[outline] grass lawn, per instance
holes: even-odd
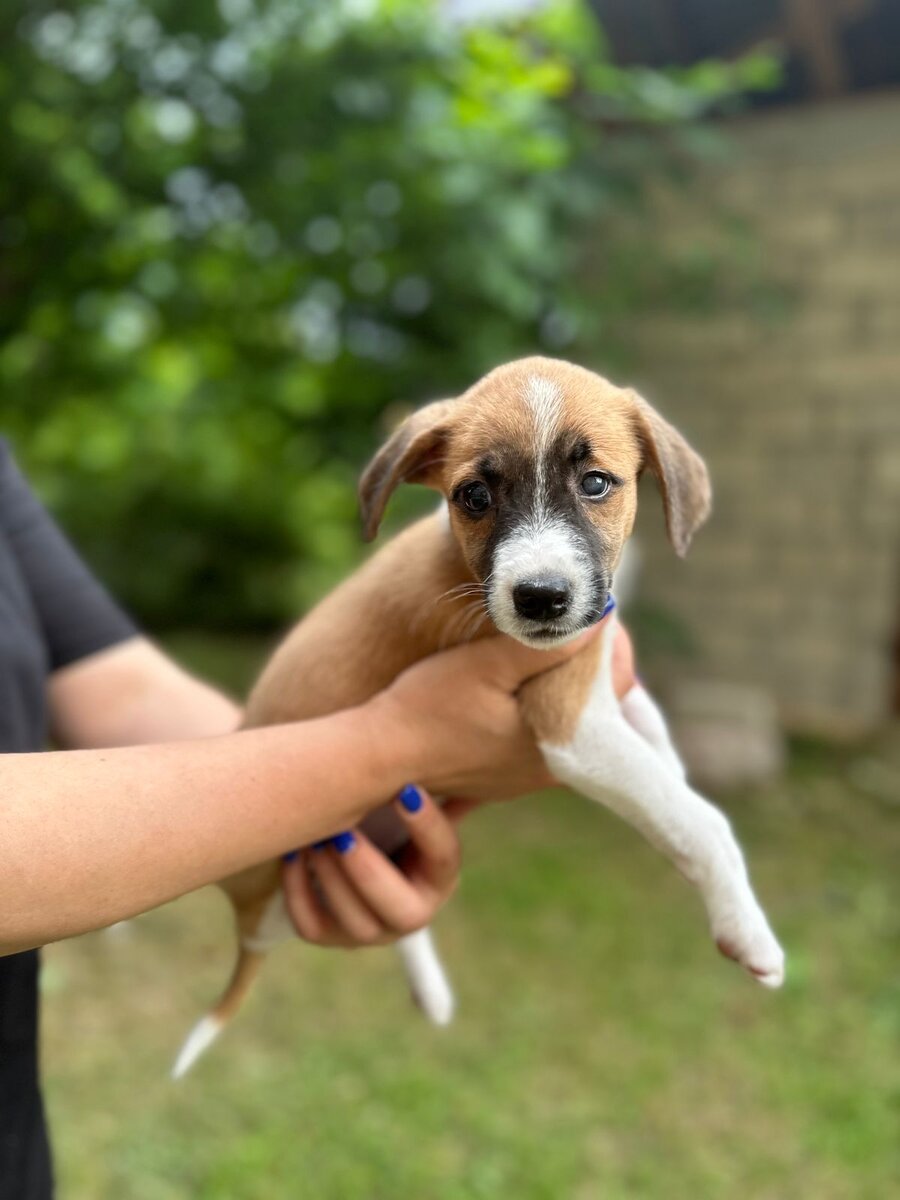
[[[222,983],[230,963],[231,942],[226,904],[210,889],[137,920],[123,934],[97,934],[48,949],[45,959],[44,1057],[62,1200],[698,1200],[882,1200],[900,1194],[900,991],[898,944],[900,822],[890,794],[900,758],[889,744],[869,760],[806,749],[782,784],[726,802],[747,851],[756,884],[789,956],[789,981],[780,993],[765,992],[715,953],[697,900],[674,870],[614,818],[579,799],[555,793],[477,814],[467,825],[465,881],[437,931],[458,991],[459,1017],[447,1031],[428,1028],[410,1005],[390,950],[348,955],[295,946],[276,953],[248,1009],[211,1054],[178,1086],[167,1081],[168,1066],[184,1033]],[[206,670],[237,684],[256,655],[248,645],[235,656],[210,641],[177,646]]]

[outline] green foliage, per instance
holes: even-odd
[[[513,21],[464,26],[422,0],[317,1],[101,0],[92,4],[5,6],[0,19],[3,176],[0,191],[0,423],[55,509],[108,580],[152,624],[259,625],[283,619],[333,581],[359,553],[353,487],[358,466],[401,407],[461,386],[498,361],[525,352],[574,353],[573,345],[604,347],[604,314],[628,311],[636,251],[612,253],[588,281],[578,269],[586,226],[600,243],[618,213],[635,209],[645,180],[670,158],[682,127],[744,84],[758,85],[764,66],[711,64],[671,74],[613,67],[586,2],[559,0]]]

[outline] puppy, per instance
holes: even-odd
[[[574,637],[605,614],[616,569],[635,520],[638,478],[648,469],[661,490],[669,538],[681,556],[711,508],[706,466],[681,435],[638,395],[572,363],[535,357],[498,367],[458,398],[433,403],[410,416],[379,451],[361,479],[360,496],[366,539],[373,539],[391,494],[401,481],[424,484],[442,493],[446,504],[393,539],[303,619],[277,650],[251,693],[244,723],[248,727],[312,718],[364,702],[416,661],[446,647],[499,630],[529,646],[548,647]],[[782,983],[784,956],[751,889],[742,854],[723,815],[689,786],[657,706],[639,684],[618,702],[611,683],[614,613],[601,634],[572,660],[525,683],[520,700],[551,773],[561,782],[612,809],[666,855],[701,893],[716,945],[768,987]],[[234,905],[240,947],[234,974],[221,1000],[191,1033],[176,1062],[173,1074],[182,1076],[235,1013],[272,945],[294,934],[284,909],[277,861],[237,874],[221,884]],[[431,1020],[445,1024],[452,1016],[452,994],[426,929],[400,940],[399,949],[414,997]],[[385,818],[368,826],[384,849],[394,849],[401,834]]]

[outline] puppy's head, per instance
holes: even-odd
[[[487,609],[497,628],[526,644],[551,645],[573,637],[602,615],[622,548],[634,525],[638,478],[646,468],[656,476],[662,494],[669,535],[677,553],[682,556],[710,509],[710,487],[706,467],[682,436],[633,391],[621,389],[584,368],[552,359],[528,358],[495,369],[458,399],[431,403],[408,418],[381,449],[362,477],[360,492],[366,537],[373,538],[390,495],[400,481],[420,482],[441,491],[447,500],[451,527],[469,569],[483,587]]]

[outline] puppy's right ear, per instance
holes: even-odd
[[[451,426],[455,401],[444,400],[432,403],[414,413],[403,422],[378,452],[365,470],[360,480],[359,495],[365,540],[370,541],[375,537],[388,501],[395,488],[402,482],[413,482],[434,486],[444,455],[445,440]]]

